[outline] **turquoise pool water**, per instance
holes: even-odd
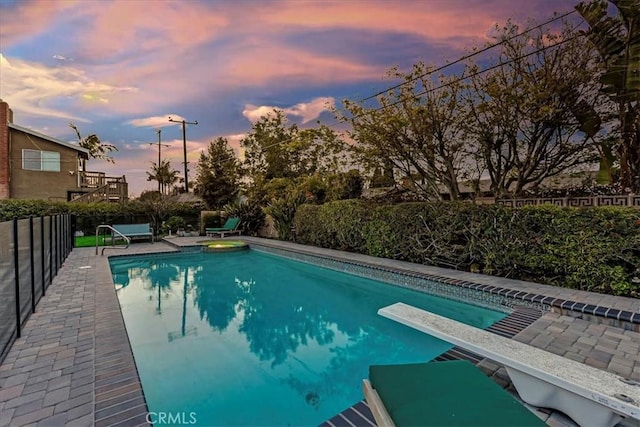
[[[450,348],[448,344],[376,315],[380,307],[402,301],[469,324],[484,328],[504,317],[502,313],[448,300],[255,251],[212,254],[175,254],[111,258],[110,264],[123,315],[152,419],[158,426],[164,413],[164,423],[212,426],[316,425],[362,399],[361,382],[371,364],[420,362],[429,360]]]

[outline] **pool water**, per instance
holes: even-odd
[[[317,425],[362,399],[361,381],[368,376],[368,365],[428,361],[450,348],[449,344],[376,315],[378,308],[401,301],[483,329],[504,317],[503,313],[449,300],[256,251],[210,254],[172,254],[110,258],[110,264],[123,315],[152,420],[157,423],[214,426]]]

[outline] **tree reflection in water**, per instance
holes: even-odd
[[[272,256],[248,251],[242,254],[206,256],[186,255],[154,261],[131,271],[129,288],[133,288],[134,279],[148,290],[137,294],[145,301],[150,290],[153,302],[158,299],[158,312],[162,313],[161,297],[171,296],[170,305],[166,304],[162,321],[154,327],[156,333],[169,333],[169,341],[176,344],[165,354],[174,356],[172,364],[188,360],[189,369],[198,373],[191,377],[185,369],[173,380],[194,399],[200,398],[192,385],[206,375],[213,388],[202,395],[202,411],[214,404],[216,413],[211,417],[219,417],[223,407],[244,407],[245,393],[262,401],[287,405],[287,411],[312,419],[324,419],[361,396],[360,385],[370,364],[417,362],[427,360],[446,349],[446,343],[438,344],[409,328],[403,328],[377,315],[377,308],[402,300],[461,321],[468,319],[479,322],[477,326],[493,318],[490,314],[462,307],[405,289],[393,287],[305,264],[295,263]],[[221,387],[229,387],[229,393],[209,401],[211,396],[218,393]],[[229,408],[228,420],[235,419],[238,411]],[[186,340],[181,337],[196,335],[202,336],[196,340]],[[137,295],[125,290],[120,296]],[[182,325],[175,315],[182,312]]]
[[[321,345],[330,344],[334,337],[334,331],[329,327],[333,322],[328,317],[327,309],[315,301],[310,301],[308,296],[301,287],[292,287],[286,298],[282,298],[267,286],[257,286],[254,279],[242,280],[236,277],[232,279],[222,274],[214,277],[210,275],[196,274],[195,302],[199,310],[202,319],[206,319],[213,329],[222,333],[238,314],[242,312],[242,322],[238,330],[245,335],[251,351],[262,361],[272,361],[272,367],[282,363],[286,360],[288,352],[294,352],[299,346],[308,344],[308,340],[315,340]]]
[[[240,301],[243,300],[250,287],[250,281],[242,282],[237,279],[231,280],[228,276],[222,275],[213,276],[209,274],[205,274],[202,269],[194,273],[194,281],[195,287],[194,302],[199,310],[200,318],[207,321],[212,328],[218,332],[224,332],[230,323],[236,316],[237,307]]]
[[[168,298],[171,290],[172,284],[178,280],[180,276],[180,268],[177,264],[169,262],[165,260],[160,259],[151,261],[144,267],[135,268],[129,269],[131,279],[136,279],[141,281],[143,289],[151,290],[149,301],[156,299],[157,303],[156,308],[156,314],[162,314],[162,298]]]

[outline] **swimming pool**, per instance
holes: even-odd
[[[429,360],[450,348],[448,344],[378,316],[377,308],[402,301],[484,329],[502,318],[505,314],[330,270],[253,250],[243,252],[211,254],[200,253],[155,255],[111,258],[110,264],[128,334],[150,412],[156,418],[163,414],[175,424],[195,422],[199,425],[316,425],[361,399],[361,382],[371,364],[419,362]]]

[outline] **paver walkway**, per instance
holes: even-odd
[[[146,405],[129,345],[106,256],[96,256],[92,247],[73,250],[25,326],[22,337],[17,340],[0,367],[0,427],[28,425],[49,426],[68,425],[75,426],[146,425]],[[640,380],[640,333],[552,312],[548,312],[516,336],[518,340],[614,373]],[[416,265],[418,271],[518,289],[591,304],[602,304],[640,313],[640,301],[562,289],[505,279]],[[108,251],[104,254],[130,254],[175,251],[175,247],[162,243],[137,243],[125,251]],[[571,425],[571,421],[559,413],[545,420],[550,425]],[[202,238],[180,238],[173,241],[184,246],[191,245]],[[407,268],[406,264],[385,260],[386,265]],[[343,254],[355,260],[369,258],[354,254]],[[336,252],[317,249],[319,254]],[[268,242],[286,247],[288,243]]]
[[[602,324],[597,324],[586,320],[550,312],[518,334],[514,339],[579,362],[615,373],[621,376],[640,381],[640,333]]]
[[[0,368],[0,427],[29,425],[46,426],[139,425],[145,423],[146,406],[126,334],[106,257],[95,256],[95,248],[76,248],[71,253],[24,327],[21,338],[16,340]],[[126,253],[168,251],[176,250],[166,244],[139,244]]]

